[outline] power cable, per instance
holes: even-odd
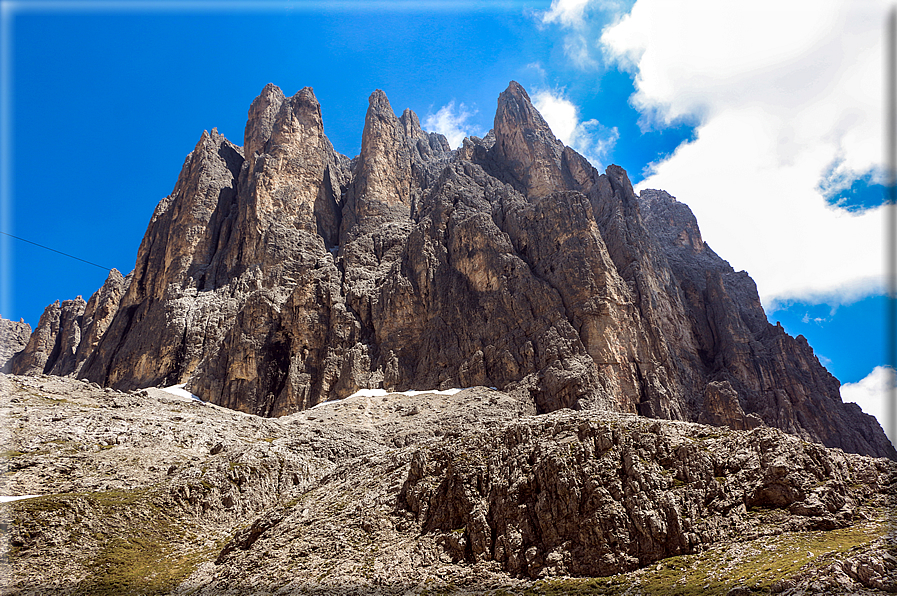
[[[4,232],[0,231],[1,234],[39,247],[65,256],[94,266],[111,272],[111,268],[106,267],[86,260],[76,256],[51,248],[29,240]]]

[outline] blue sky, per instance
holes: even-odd
[[[447,2],[56,2],[2,2],[2,193],[0,229],[125,273],[132,269],[139,244],[155,205],[172,190],[184,159],[205,129],[215,128],[239,145],[249,104],[268,81],[290,94],[311,85],[322,105],[325,131],[339,152],[357,155],[369,93],[383,88],[396,112],[411,107],[427,128],[459,140],[464,134],[484,134],[491,128],[497,96],[513,78],[523,84],[558,136],[601,168],[613,162],[626,168],[637,188],[663,188],[694,209],[706,240],[724,259],[755,277],[770,320],[808,338],[822,361],[861,400],[872,399],[884,378],[881,178],[882,130],[882,35],[887,4],[870,0],[802,3],[689,0],[684,2],[591,0]],[[107,276],[102,270],[0,235],[0,315],[35,325],[48,302],[92,294]]]

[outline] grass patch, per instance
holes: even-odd
[[[824,532],[800,532],[713,548],[701,554],[671,557],[653,564],[642,570],[608,577],[550,579],[537,582],[520,592],[512,589],[512,593],[527,596],[607,596],[631,593],[643,596],[680,596],[723,595],[736,586],[744,586],[756,593],[768,593],[773,583],[844,558],[851,551],[856,552],[886,533],[886,524],[869,523],[849,528]]]
[[[571,578],[540,581],[523,592],[524,596],[563,596],[567,595],[582,596],[599,596],[621,594],[634,584],[624,576],[611,576],[596,578]]]
[[[78,586],[77,594],[95,596],[108,596],[123,594],[144,596],[167,593],[188,576],[202,561],[212,557],[212,549],[192,549],[187,546],[191,536],[195,536],[187,525],[156,504],[149,490],[132,491],[107,491],[85,495],[102,516],[114,516],[116,511],[124,513],[121,525],[114,526],[114,533],[103,538],[98,553],[90,564],[94,574]]]
[[[645,573],[641,580],[642,591],[647,596],[689,596],[701,594],[724,594],[733,587],[741,585],[756,591],[767,592],[774,582],[794,576],[806,566],[821,566],[841,557],[844,553],[862,547],[883,535],[886,530],[882,525],[866,524],[849,528],[822,532],[802,532],[773,537],[768,537],[726,548],[716,548],[700,555],[688,555],[665,559]],[[735,555],[734,548],[748,551],[742,555]]]
[[[91,574],[77,585],[74,593],[81,596],[146,595],[168,594],[202,562],[214,557],[214,548],[192,548],[198,538],[192,527],[155,502],[151,489],[138,489],[49,495],[12,503],[17,514],[15,523],[25,523],[48,529],[61,526],[68,530],[68,547],[79,546],[85,551],[93,553],[83,566]],[[104,529],[100,532],[87,532],[85,524],[91,520],[100,520]],[[16,556],[19,549],[13,549],[9,556]]]
[[[166,523],[162,527],[152,528],[146,527],[126,538],[116,536],[106,541],[101,551],[93,561],[94,575],[80,585],[77,594],[96,596],[112,596],[121,594],[142,595],[166,594],[191,573],[203,561],[212,557],[212,550],[187,552],[172,545],[168,539],[175,529]]]
[[[65,500],[58,495],[45,495],[38,497],[11,502],[9,505],[17,512],[22,512],[33,518],[36,514],[43,513],[50,513],[66,509],[67,507]]]

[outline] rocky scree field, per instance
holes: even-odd
[[[2,504],[2,594],[528,594],[879,594],[897,591],[893,493],[897,464],[824,447],[767,427],[746,431],[603,412],[567,410],[536,416],[532,403],[480,386],[457,393],[353,397],[276,419],[245,414],[155,389],[121,392],[69,378],[0,376],[3,445],[3,495],[41,495]]]

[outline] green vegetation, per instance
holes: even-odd
[[[77,594],[100,596],[121,594],[148,595],[167,593],[195,569],[198,564],[212,556],[212,549],[191,549],[184,544],[196,535],[165,510],[154,503],[149,490],[132,491],[108,491],[84,495],[101,516],[110,516],[109,522],[116,522],[112,534],[102,539],[98,553],[89,566],[95,573],[80,585]]]
[[[568,595],[581,596],[590,595],[621,594],[632,584],[621,576],[612,576],[603,578],[546,580],[538,582],[531,588],[524,591],[524,596],[559,596]]]
[[[78,593],[93,596],[127,594],[142,595],[166,594],[195,569],[198,564],[212,556],[212,552],[198,551],[182,551],[168,541],[171,528],[164,525],[160,528],[145,527],[126,538],[114,537],[106,541],[102,550],[91,564],[97,573],[79,586]]]
[[[14,511],[28,512],[28,517],[34,519],[36,514],[41,513],[50,513],[65,509],[67,504],[57,495],[45,495],[39,497],[17,501],[15,501],[10,504]],[[20,521],[17,516],[14,523]]]
[[[214,556],[215,548],[192,548],[190,544],[199,540],[193,530],[156,503],[149,489],[131,491],[119,490],[51,495],[15,502],[15,524],[50,528],[63,526],[68,532],[68,543],[80,545],[90,558],[84,566],[93,573],[77,586],[75,594],[87,596],[136,595],[142,596],[167,593],[191,573],[199,563]],[[103,520],[103,530],[89,534],[82,530],[85,517]],[[23,549],[11,549],[10,556],[15,558]]]
[[[523,596],[559,596],[563,595],[594,596],[622,595],[635,586],[634,592],[646,596],[689,596],[726,594],[734,586],[746,586],[752,593],[769,594],[771,586],[778,581],[827,565],[861,550],[871,542],[885,534],[887,525],[873,522],[841,530],[792,533],[714,548],[702,554],[672,557],[658,562],[640,571],[601,578],[572,578],[540,581],[523,591]]]

